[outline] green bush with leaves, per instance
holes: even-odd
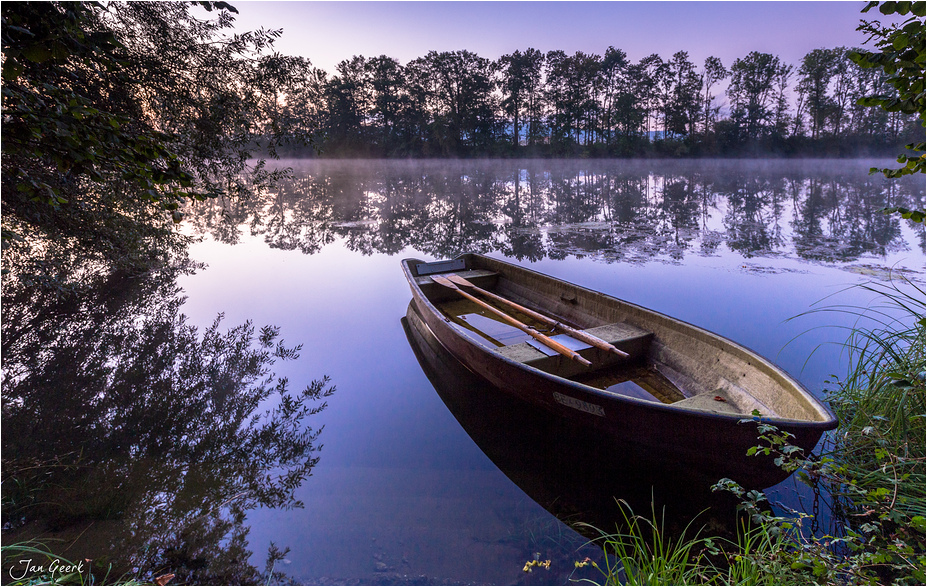
[[[919,115],[922,124],[927,123],[927,108],[925,100],[925,58],[927,38],[925,34],[925,1],[883,2],[872,1],[868,3],[863,12],[878,8],[882,15],[897,15],[908,17],[899,25],[884,26],[878,21],[865,22],[857,29],[869,34],[869,41],[874,41],[878,51],[857,50],[849,53],[848,57],[859,66],[866,68],[881,68],[886,75],[886,83],[897,91],[897,95],[879,95],[869,96],[860,100],[859,105],[879,107],[889,112],[899,112]],[[900,155],[897,161],[904,166],[897,169],[872,169],[892,178],[927,171],[925,163],[925,143],[922,141],[905,146],[914,153]]]

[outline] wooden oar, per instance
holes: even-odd
[[[550,338],[528,327],[528,326],[498,309],[464,291],[452,282],[446,278],[438,275],[432,275],[431,278],[437,283],[458,292],[463,296],[475,303],[497,315],[506,322],[531,336],[546,346],[584,365],[588,366],[592,363],[584,358],[573,350]]]
[[[445,277],[455,284],[469,287],[481,294],[506,305],[537,320],[560,329],[567,333],[570,337],[580,340],[598,348],[608,351],[623,357],[629,357],[628,353],[622,351],[606,341],[584,331],[578,330],[564,324],[554,319],[522,306],[512,301],[476,286],[461,276],[454,274],[450,274]]]

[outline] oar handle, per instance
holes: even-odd
[[[580,355],[576,352],[560,343],[528,327],[528,326],[498,309],[455,286],[444,278],[433,278],[434,281],[440,284],[455,290],[463,296],[500,317],[511,325],[528,334],[543,344],[563,355],[568,357],[586,366],[591,365],[591,362]]]
[[[491,311],[510,324],[528,334],[543,344],[563,355],[568,357],[588,367],[592,363],[571,349],[539,332],[532,329],[523,323],[505,313],[462,290],[456,289],[460,294],[481,306]]]

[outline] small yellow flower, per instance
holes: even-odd
[[[549,571],[552,560],[540,561],[536,559],[526,562],[526,563],[523,569],[524,572],[529,573],[533,571],[533,567],[542,567]]]
[[[587,557],[582,561],[574,561],[575,568],[580,568],[585,567],[590,565],[596,568],[598,568],[597,564],[588,557]]]

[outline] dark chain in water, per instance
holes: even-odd
[[[812,516],[811,531],[812,535],[816,534],[819,529],[819,517],[821,496],[820,493],[820,484],[819,480],[816,476],[813,480],[812,487],[814,497],[812,507]]]

